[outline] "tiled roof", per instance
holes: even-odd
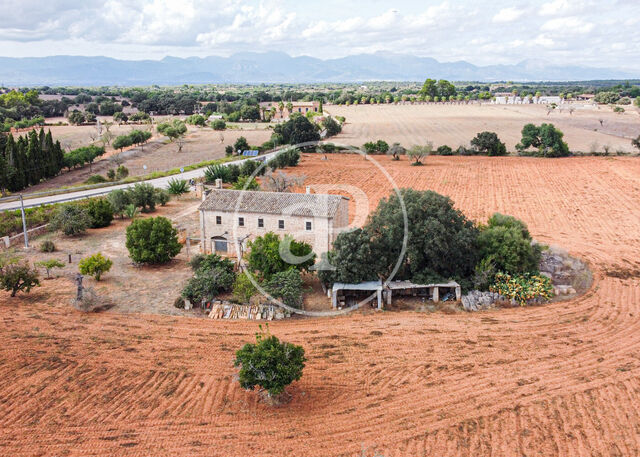
[[[247,212],[268,214],[304,216],[313,217],[334,217],[341,201],[344,197],[338,195],[295,193],[287,193],[256,191],[245,191],[225,189],[214,189],[200,206],[198,210],[230,212]]]

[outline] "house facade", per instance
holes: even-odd
[[[286,193],[255,191],[244,191],[216,188],[204,197],[199,209],[200,216],[201,246],[204,253],[214,253],[229,257],[238,257],[243,255],[247,246],[247,242],[271,231],[282,238],[287,235],[311,245],[314,252],[319,256],[330,249],[337,235],[348,227],[348,198],[337,195],[302,193]]]
[[[261,108],[268,110],[274,109],[272,118],[273,120],[288,119],[292,113],[298,113],[304,115],[310,112],[319,112],[320,108],[320,104],[319,101],[312,101],[306,102],[300,101],[291,102],[291,112],[287,108],[288,102],[283,102],[283,108],[281,112],[279,102],[266,102],[260,103]]]

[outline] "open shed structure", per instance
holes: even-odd
[[[377,301],[377,308],[382,310],[383,304],[382,296],[383,288],[382,283],[379,279],[378,281],[370,281],[357,284],[334,283],[331,291],[332,307],[337,308],[339,304],[342,306],[348,306],[351,301],[357,301],[369,298],[370,302],[375,294]]]
[[[452,281],[448,283],[436,284],[417,284],[405,280],[401,281],[394,281],[387,283],[385,292],[386,304],[391,305],[393,294],[404,296],[420,296],[428,298],[435,302],[440,302],[441,292],[455,294],[456,301],[461,300],[461,286],[456,282]]]

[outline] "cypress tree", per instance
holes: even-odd
[[[42,158],[42,150],[39,138],[35,130],[29,132],[27,139],[27,153],[29,166],[28,181],[29,185],[38,184],[44,175],[44,164]]]

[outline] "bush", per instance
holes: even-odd
[[[235,367],[240,366],[239,379],[240,386],[245,389],[252,390],[257,386],[265,389],[270,397],[281,394],[289,384],[301,378],[305,360],[304,350],[301,346],[279,341],[277,337],[266,334],[257,334],[255,344],[248,343],[236,352]]]
[[[40,286],[38,272],[35,268],[31,268],[27,262],[10,262],[0,267],[0,288],[11,292],[11,297],[15,297],[17,292],[30,292],[33,287]]]
[[[306,243],[295,241],[291,236],[286,235],[281,243],[280,237],[272,232],[268,232],[263,236],[259,236],[248,243],[249,253],[247,256],[248,268],[253,272],[260,275],[261,279],[267,280],[277,273],[286,271],[293,266],[300,271],[309,269],[315,262],[315,256],[310,245]]]
[[[217,119],[211,122],[211,128],[214,130],[225,130],[226,128],[226,124],[224,120],[222,119]]]
[[[329,115],[323,122],[323,126],[326,131],[326,138],[334,136],[340,133],[343,127],[335,120]]]
[[[244,272],[237,275],[235,281],[233,285],[233,295],[235,300],[242,304],[249,303],[251,298],[258,293],[258,292],[254,284],[246,272]]]
[[[302,290],[303,284],[300,272],[297,268],[292,267],[287,270],[276,273],[264,284],[265,291],[274,298],[280,300],[287,306],[300,309],[303,303],[303,299]]]
[[[109,271],[113,263],[111,260],[105,257],[101,253],[97,253],[89,257],[82,259],[79,264],[79,269],[80,273],[84,275],[88,275],[93,276],[98,282],[100,279],[102,274]]]
[[[145,183],[139,183],[129,190],[129,194],[130,202],[135,206],[142,209],[142,212],[149,212],[154,211],[157,200],[155,189],[151,184]]]
[[[117,180],[121,180],[125,178],[129,175],[129,171],[127,167],[121,165],[116,169],[115,174],[115,179]]]
[[[503,156],[507,154],[506,147],[504,143],[500,141],[496,133],[487,131],[476,134],[476,137],[471,140],[471,144],[477,153],[492,156]]]
[[[86,184],[96,184],[103,183],[108,181],[107,178],[106,178],[101,175],[96,174],[91,176],[86,180],[85,181]]]
[[[383,154],[389,151],[389,144],[382,140],[379,140],[375,142],[368,142],[363,145],[363,148],[367,154]]]
[[[113,208],[107,199],[101,198],[96,199],[91,199],[87,205],[87,209],[90,219],[90,228],[99,228],[108,226],[113,219],[114,213]]]
[[[107,199],[111,205],[114,213],[123,216],[126,208],[131,202],[130,195],[126,190],[121,189],[117,189],[112,191],[108,194]]]
[[[214,299],[219,294],[230,290],[235,280],[234,265],[232,261],[228,259],[224,259],[214,253],[210,255],[200,255],[193,258],[190,264],[195,273],[193,277],[188,281],[182,292],[182,297],[188,299],[193,303],[200,303]]]
[[[160,204],[161,206],[165,206],[170,200],[170,195],[168,191],[164,189],[157,188],[154,190],[155,198],[156,202]]]
[[[185,301],[183,297],[181,295],[174,300],[174,307],[180,309],[184,309],[185,307]]]
[[[67,204],[58,207],[52,217],[49,226],[51,230],[64,232],[63,233],[68,236],[75,236],[85,232],[87,228],[91,226],[91,219],[86,209],[75,204]]]
[[[44,240],[40,245],[40,251],[50,253],[55,251],[56,247],[53,241],[49,240]]]
[[[230,171],[229,166],[224,166],[220,164],[214,164],[216,165],[211,165],[205,169],[204,173],[205,181],[208,183],[213,183],[217,179],[221,179],[224,183],[230,182]]]
[[[240,176],[237,181],[232,185],[233,189],[238,190],[259,190],[260,187],[258,182],[253,178],[249,179],[249,176]]]
[[[495,278],[495,282],[490,288],[490,290],[510,299],[514,299],[521,307],[533,300],[547,300],[553,297],[553,287],[551,281],[548,277],[540,275],[532,275],[526,274],[513,276],[508,274],[498,273]]]
[[[496,227],[487,227],[481,230],[478,239],[478,250],[480,258],[487,264],[491,264],[498,271],[511,274],[530,273],[537,273],[539,266],[541,255],[540,246],[531,244],[531,240],[522,236],[522,232],[513,227],[498,226]]]
[[[454,155],[452,148],[446,145],[442,145],[437,148],[435,155],[450,156]]]
[[[172,225],[169,220],[163,217],[155,217],[157,218],[134,219],[126,230],[126,246],[133,261],[137,263],[141,263],[156,264],[168,262],[180,252],[182,245],[178,242],[177,231]]]
[[[225,148],[225,156],[228,157],[229,157],[233,155],[233,147],[231,145],[227,145]]]
[[[237,154],[245,150],[249,150],[250,148],[249,144],[246,139],[245,137],[241,136],[235,141],[234,146],[234,150],[235,150]]]

